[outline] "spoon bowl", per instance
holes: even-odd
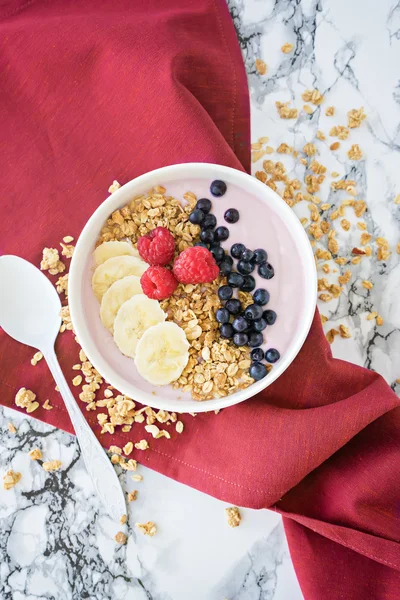
[[[0,281],[8,283],[1,286],[0,301],[0,325],[6,333],[21,343],[37,348],[42,351],[53,346],[61,324],[61,319],[60,315],[61,305],[60,299],[54,287],[42,272],[27,261],[17,256],[8,255],[0,257]]]

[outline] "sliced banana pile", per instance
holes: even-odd
[[[105,242],[96,248],[94,255],[96,266],[92,279],[92,287],[97,299],[101,302],[100,315],[103,324],[113,335],[115,343],[123,354],[134,359],[139,374],[154,385],[166,385],[179,378],[189,359],[189,344],[183,331],[176,323],[165,322],[166,317],[157,300],[153,300],[144,295],[140,282],[140,277],[149,267],[139,256],[137,251],[130,242],[120,241]]]

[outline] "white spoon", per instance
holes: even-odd
[[[6,333],[16,340],[40,350],[44,356],[60,391],[76,433],[87,470],[92,479],[94,486],[108,513],[113,519],[118,520],[126,513],[125,498],[116,473],[111,463],[84,417],[75,400],[64,377],[54,350],[54,344],[61,325],[61,303],[55,288],[41,271],[25,260],[16,256],[6,255],[0,257],[0,325]]]

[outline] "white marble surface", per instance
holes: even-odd
[[[121,475],[121,482],[126,490],[139,489],[138,501],[130,504],[131,522],[153,520],[158,524],[158,534],[150,539],[130,529],[128,546],[116,546],[112,536],[122,528],[109,520],[93,493],[74,437],[8,410],[0,414],[0,470],[11,468],[22,473],[21,482],[11,491],[0,490],[0,598],[17,600],[49,598],[56,600],[104,599],[152,600],[296,600],[302,597],[289,556],[280,517],[269,511],[242,510],[243,520],[239,528],[228,528],[222,503],[141,467],[144,481],[137,483]],[[317,142],[320,161],[331,170],[356,179],[360,198],[367,200],[368,212],[363,217],[371,234],[388,239],[393,254],[388,261],[377,262],[375,257],[351,268],[353,276],[340,298],[320,307],[329,318],[325,330],[342,323],[350,327],[352,339],[336,338],[332,348],[336,356],[377,370],[399,392],[395,379],[400,377],[400,270],[396,245],[400,240],[400,207],[392,201],[400,191],[400,84],[398,64],[400,49],[400,3],[389,0],[374,1],[310,0],[299,3],[287,0],[229,0],[249,75],[252,106],[252,139],[267,135],[274,149],[282,142],[298,147],[315,140],[317,128],[327,133],[333,124],[346,124],[346,111],[363,106],[368,116],[360,129],[354,130],[339,152],[333,154],[323,142]],[[302,108],[301,92],[316,86],[326,97],[324,104],[310,116],[302,113],[297,120],[283,121],[276,115],[275,100],[290,100],[295,107]],[[46,473],[26,455],[34,447],[41,447],[48,456],[62,460],[62,472]],[[354,227],[346,233],[337,225],[341,256],[348,255],[350,248],[359,245],[360,231]],[[348,160],[345,153],[351,142],[360,144],[365,158],[357,163]],[[304,177],[304,165],[291,163],[289,157],[272,155],[273,160],[282,160],[299,180]],[[321,202],[338,202],[329,188],[330,177],[320,190]],[[261,77],[255,70],[255,58],[262,58],[268,65],[268,74]],[[365,317],[373,309],[384,317],[383,327]],[[295,44],[294,52],[286,56],[279,50],[286,41]],[[323,107],[334,104],[337,116],[326,118]],[[305,202],[294,208],[300,216],[310,216]],[[362,287],[360,281],[369,278],[375,286],[370,292]],[[18,427],[16,435],[6,430],[10,420]]]

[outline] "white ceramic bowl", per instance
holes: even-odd
[[[240,171],[219,165],[202,163],[188,163],[161,168],[143,175],[127,183],[105,200],[94,213],[85,226],[76,245],[69,276],[69,303],[73,324],[81,345],[88,358],[104,378],[118,390],[141,403],[160,409],[181,412],[203,412],[227,407],[245,400],[261,391],[275,381],[296,357],[309,331],[316,306],[316,269],[310,244],[302,226],[293,212],[276,193],[256,179]],[[99,307],[90,286],[93,263],[92,254],[102,226],[113,211],[124,206],[136,195],[146,192],[156,185],[163,185],[172,196],[179,197],[189,189],[200,197],[209,196],[209,184],[216,179],[223,179],[229,187],[225,197],[213,199],[213,211],[217,217],[219,226],[223,224],[223,213],[227,207],[236,206],[242,215],[238,224],[228,226],[232,235],[223,245],[228,249],[233,242],[241,241],[252,248],[263,247],[268,251],[269,260],[275,267],[275,277],[268,281],[260,279],[257,283],[271,291],[271,300],[268,307],[277,311],[277,322],[265,331],[268,342],[266,346],[278,347],[281,351],[281,358],[265,378],[227,397],[199,402],[171,386],[153,387],[138,375],[133,360],[123,356],[115,345],[110,334],[102,325],[99,315]]]

